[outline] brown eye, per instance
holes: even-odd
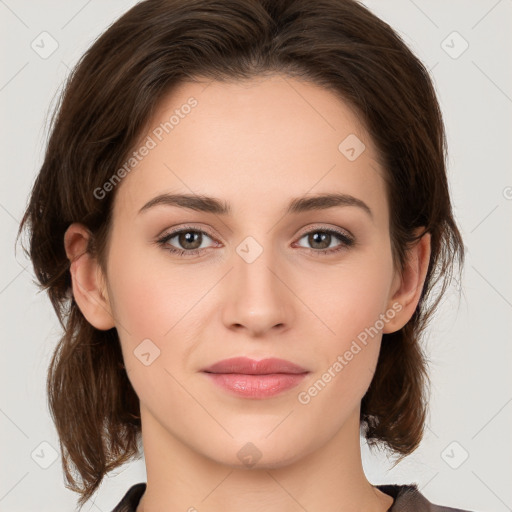
[[[202,232],[187,231],[183,231],[171,238],[177,237],[177,242],[178,240],[179,245],[185,249],[195,249],[200,248],[202,240]]]
[[[204,246],[205,238],[213,239],[205,232],[199,229],[185,228],[166,234],[156,242],[172,253],[189,256],[190,255],[195,255],[208,248],[210,246]]]
[[[307,235],[308,242],[313,248],[318,249],[324,249],[329,248],[333,237],[330,233],[324,232],[315,232]]]
[[[311,231],[302,236],[300,240],[305,239],[309,247],[304,247],[318,254],[330,254],[350,247],[354,245],[354,240],[346,234],[335,230],[327,229],[318,230]],[[335,243],[337,239],[338,244]]]

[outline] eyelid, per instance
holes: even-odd
[[[181,233],[181,232],[189,230],[203,233],[207,235],[213,239],[217,239],[216,235],[213,235],[207,228],[191,225],[187,225],[180,226],[175,229],[174,228],[170,229],[166,229],[156,236],[156,239],[159,240],[165,237],[171,237]]]
[[[355,242],[355,238],[353,234],[347,229],[336,226],[331,226],[327,224],[313,224],[305,227],[299,237],[300,238],[309,233],[313,231],[328,231],[328,232],[332,231],[344,236],[350,239]]]

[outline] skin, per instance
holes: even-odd
[[[117,328],[127,372],[141,403],[142,436],[147,470],[147,489],[137,511],[177,510],[294,512],[299,511],[387,511],[394,500],[369,483],[362,468],[359,433],[360,404],[374,374],[383,333],[395,332],[406,324],[417,306],[431,253],[428,234],[409,252],[406,267],[400,272],[392,259],[386,190],[375,146],[353,111],[332,93],[315,85],[277,74],[241,82],[184,83],[163,100],[145,136],[193,96],[199,103],[117,186],[105,273],[92,255],[84,253],[89,233],[81,224],[70,225],[64,240],[71,267],[74,297],[87,320],[99,329]],[[299,386],[264,400],[235,397],[210,382],[199,370],[220,360],[243,355],[257,359],[277,357],[292,361],[310,372]],[[365,329],[398,304],[400,310],[307,405],[299,402],[298,393],[311,387]],[[138,213],[145,203],[163,193],[186,193],[213,196],[230,203],[232,215],[218,215],[162,204]],[[347,193],[367,204],[372,216],[359,206],[343,206],[283,215],[290,198],[333,192]],[[199,256],[178,256],[154,242],[162,234],[192,224],[194,232],[205,229]],[[355,244],[347,248],[335,235],[323,246],[304,235],[335,227],[354,236]],[[349,134],[355,134],[367,148],[352,162],[337,147]],[[133,353],[145,338],[159,348],[161,354],[147,367]],[[249,236],[256,240],[263,252],[250,264],[235,250]],[[249,442],[261,453],[257,463],[249,468],[236,454]],[[342,251],[322,256],[314,255],[325,247],[343,247]],[[183,241],[176,237],[166,243],[183,250]]]

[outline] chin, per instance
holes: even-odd
[[[299,447],[283,430],[284,438],[272,438],[272,435],[266,438],[268,432],[265,429],[265,434],[259,434],[260,438],[252,437],[245,435],[234,439],[226,440],[211,441],[212,445],[207,448],[217,447],[214,452],[208,449],[205,455],[216,462],[224,465],[233,469],[256,470],[260,469],[265,470],[276,469],[284,467],[297,461],[307,454],[307,446],[304,446],[304,437]],[[216,450],[220,448],[220,452]]]

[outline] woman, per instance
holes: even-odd
[[[231,0],[222,1],[146,0],[136,5],[105,32],[81,59],[64,92],[42,166],[21,226],[30,230],[30,255],[42,286],[47,290],[65,330],[47,374],[50,407],[60,439],[63,465],[69,488],[80,493],[79,505],[84,505],[110,470],[144,451],[148,481],[131,487],[114,511],[199,510],[333,510],[356,511],[446,510],[429,502],[414,485],[371,485],[361,465],[360,434],[401,459],[415,450],[422,438],[427,408],[427,366],[419,339],[450,280],[454,264],[463,260],[463,244],[452,214],[444,161],[445,137],[440,111],[427,71],[391,28],[355,1]]]

